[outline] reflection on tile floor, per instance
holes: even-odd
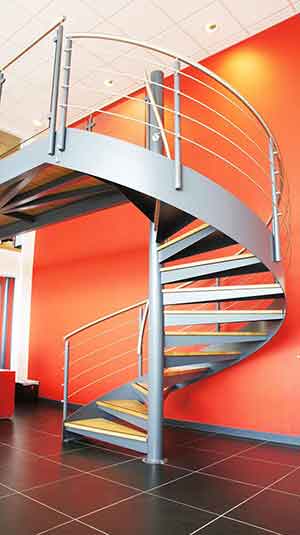
[[[7,535],[95,535],[100,532],[109,535],[260,535],[271,533],[282,535],[299,535],[300,515],[300,448],[275,445],[212,434],[168,428],[165,434],[168,461],[166,465],[155,467],[143,463],[141,455],[100,444],[76,441],[62,447],[60,435],[61,411],[52,404],[42,402],[17,408],[14,422],[0,421],[0,533]]]

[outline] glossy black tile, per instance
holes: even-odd
[[[12,463],[4,466],[0,466],[0,483],[5,484],[16,490],[21,491],[36,486],[78,475],[78,471],[68,467],[65,467],[60,464],[53,462],[34,456],[16,455]]]
[[[194,473],[185,478],[168,484],[154,491],[155,494],[179,501],[189,505],[203,508],[216,513],[222,513],[254,494],[258,490],[254,487],[241,483],[237,483],[205,475]]]
[[[204,472],[223,477],[244,482],[258,485],[263,487],[268,485],[288,473],[292,469],[288,466],[268,463],[260,461],[238,457],[234,457],[209,468],[203,470]]]
[[[210,437],[194,442],[190,445],[195,448],[212,450],[220,452],[228,456],[234,454],[240,453],[251,448],[253,448],[262,444],[258,441],[238,438],[225,437],[220,435],[215,435]]]
[[[167,457],[168,463],[181,467],[193,470],[197,470],[205,467],[221,460],[224,459],[224,454],[219,452],[202,450],[193,448],[186,446],[178,447],[174,446],[173,450],[169,451]]]
[[[272,489],[274,489],[292,493],[297,494],[300,496],[300,469],[297,470],[297,471],[291,474],[283,479],[279,482],[272,486]],[[291,471],[291,467],[289,470]]]
[[[21,495],[15,494],[15,495],[4,498],[0,500],[0,533],[4,535],[35,535],[41,532],[48,530],[53,527],[68,520],[68,517],[52,510],[40,504]]]
[[[252,526],[234,521],[230,519],[225,518],[221,518],[214,522],[202,530],[198,535],[267,535],[269,533],[262,529]]]
[[[263,444],[257,449],[242,453],[242,455],[248,457],[261,459],[269,461],[274,462],[296,466],[300,466],[300,447],[296,447],[280,445],[276,444]]]
[[[99,478],[91,475],[83,475],[79,477],[55,483],[29,491],[27,494],[41,502],[57,509],[72,516],[77,517],[113,503],[135,494],[136,491]]]
[[[66,524],[57,526],[57,527],[48,532],[47,535],[96,535],[100,533],[99,531],[91,527],[85,525],[77,521],[71,521]]]
[[[266,490],[230,513],[231,517],[248,522],[267,529],[272,530],[283,535],[299,535],[300,517],[300,497],[281,493],[270,490]]]
[[[133,535],[187,535],[211,520],[213,515],[159,498],[151,495],[143,494],[128,501],[84,517],[84,521],[89,524],[112,535],[128,534]]]
[[[180,468],[176,468],[166,465],[155,465],[147,464],[141,460],[135,460],[132,462],[104,469],[98,472],[102,477],[134,487],[141,490],[148,490],[155,487],[178,478],[186,474],[186,470]],[[98,473],[96,470],[94,474]]]
[[[103,449],[91,446],[86,446],[88,447],[81,448],[75,451],[63,451],[60,455],[51,456],[51,459],[64,464],[87,472],[126,461],[130,461],[133,459],[125,454],[124,454]]]

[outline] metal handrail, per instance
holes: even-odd
[[[65,22],[66,18],[67,17],[62,17],[58,22],[41,35],[37,38],[29,45],[26,47],[20,52],[5,64],[4,66],[0,67],[0,71],[4,71],[12,65],[17,61],[30,50],[43,39],[60,26]]]

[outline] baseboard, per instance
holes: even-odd
[[[186,421],[166,418],[164,421],[167,426],[178,427],[186,429],[215,433],[236,437],[253,439],[288,445],[293,446],[300,446],[300,437],[276,433],[255,431],[251,430],[227,427],[200,423],[191,421]]]

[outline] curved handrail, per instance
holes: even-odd
[[[267,134],[273,141],[277,148],[277,144],[276,139],[271,130],[263,118],[255,109],[248,100],[244,97],[230,84],[221,77],[206,67],[185,57],[166,49],[141,41],[119,36],[114,36],[109,34],[95,33],[70,33],[66,35],[66,39],[96,39],[113,41],[131,45],[146,49],[169,57],[175,60],[178,60],[186,64],[199,70],[222,85],[226,89],[242,102],[257,119]]]

